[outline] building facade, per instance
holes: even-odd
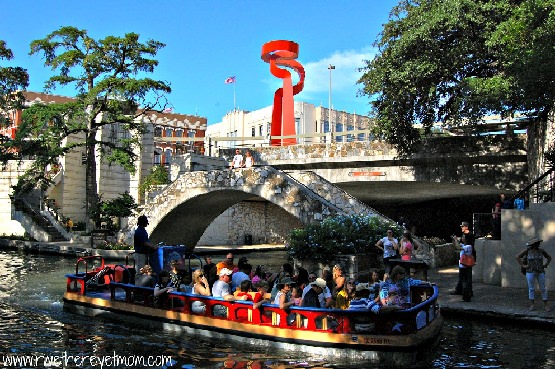
[[[295,101],[294,108],[297,140],[297,144],[329,142],[332,135],[336,142],[363,141],[371,139],[368,132],[357,132],[361,130],[368,130],[371,126],[371,121],[369,117],[338,110],[331,110],[322,106],[316,106],[309,103]],[[234,110],[228,113],[223,117],[222,122],[207,126],[206,137],[210,139],[211,145],[216,148],[249,147],[267,146],[269,142],[272,112],[273,107],[269,106],[255,111]]]
[[[207,126],[207,118],[168,112],[150,111],[140,117],[147,128],[140,138],[140,147],[136,153],[140,158],[135,165],[136,173],[129,173],[118,165],[107,163],[98,152],[96,159],[97,167],[97,184],[98,192],[104,201],[119,197],[123,193],[128,191],[137,203],[141,203],[139,187],[142,179],[150,173],[154,165],[170,165],[173,157],[187,152],[200,153],[204,151],[203,142],[168,142],[161,139],[167,137],[203,137]],[[86,221],[85,200],[86,156],[84,147],[77,147],[60,159],[56,170],[61,172],[60,180],[56,182],[41,195],[61,216],[70,218],[75,222]],[[125,124],[116,123],[104,126],[97,134],[97,140],[116,142],[129,137],[132,133],[127,129]],[[37,103],[63,103],[75,100],[70,97],[31,92],[24,92],[27,107]],[[1,225],[9,225],[13,217],[13,207],[10,201],[3,201],[0,207],[0,234],[21,233],[22,229],[11,226],[7,228]],[[17,183],[17,177],[22,174],[20,166],[10,164],[9,169],[2,177],[0,193],[4,199],[9,200],[10,187]],[[9,112],[13,124],[0,130],[0,135],[13,138],[22,120],[22,111]],[[71,135],[59,144],[64,146],[84,139],[83,135]]]

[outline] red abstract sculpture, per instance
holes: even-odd
[[[303,66],[295,60],[298,57],[299,45],[295,42],[284,40],[274,40],[263,45],[261,58],[270,64],[270,70],[273,75],[279,78],[283,79],[283,87],[276,90],[274,97],[270,136],[286,136],[295,135],[295,124],[293,96],[301,92],[304,86],[305,71]],[[283,146],[296,144],[296,138],[287,138],[285,139],[271,139],[270,145],[274,146]],[[281,66],[291,68],[297,72],[299,76],[299,81],[293,87],[290,71],[279,67]]]

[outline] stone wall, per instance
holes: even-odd
[[[12,235],[17,236],[22,236],[25,234],[25,230],[19,221],[14,218],[15,214],[10,197],[12,190],[12,186],[16,185],[18,181],[18,177],[31,165],[31,161],[11,161],[2,166],[0,172],[0,236],[4,234],[8,236]]]
[[[279,207],[272,203],[259,201],[244,201],[232,206],[214,220],[206,230],[196,245],[240,245],[248,243],[245,236],[250,235],[252,244],[284,244],[291,229],[301,227],[302,223]]]

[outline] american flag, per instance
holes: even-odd
[[[163,113],[171,113],[173,112],[173,108],[165,108],[163,111]]]
[[[233,76],[231,77],[226,78],[224,82],[227,84],[235,83],[235,78],[237,77]]]

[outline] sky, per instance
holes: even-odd
[[[14,53],[14,59],[8,62],[0,60],[2,66],[20,66],[27,69],[30,76],[29,91],[44,92],[44,82],[55,73],[45,66],[41,54],[29,55],[29,46],[32,40],[44,38],[50,33],[66,25],[86,30],[92,38],[101,39],[107,36],[122,36],[130,32],[139,33],[141,43],[151,39],[167,44],[155,57],[160,62],[150,78],[169,82],[173,91],[167,96],[175,113],[207,117],[209,125],[221,122],[224,115],[235,108],[250,111],[256,110],[272,105],[275,90],[282,86],[282,80],[271,75],[269,67],[260,57],[262,45],[273,40],[290,40],[299,44],[298,60],[305,68],[306,75],[304,91],[294,96],[295,100],[328,107],[330,92],[330,64],[337,68],[331,72],[332,108],[358,114],[369,114],[369,97],[357,97],[357,91],[362,87],[356,83],[362,74],[357,69],[364,66],[364,60],[372,59],[376,52],[373,44],[387,21],[390,9],[398,3],[393,0],[352,0],[338,1],[318,0],[245,1],[176,0],[160,1],[97,0],[93,2],[60,0],[42,1],[0,0],[0,37]],[[75,96],[74,89],[66,88],[52,93],[67,96]],[[236,77],[235,84],[225,84],[226,77]]]

